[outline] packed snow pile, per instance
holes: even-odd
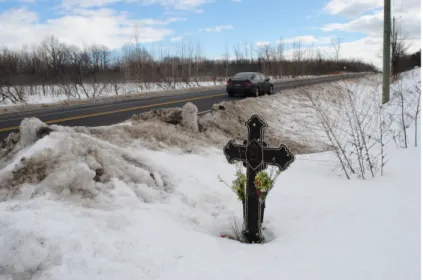
[[[181,108],[158,109],[136,115],[126,122],[119,125],[104,127],[76,127],[71,129],[102,140],[111,142],[120,146],[125,146],[129,143],[138,143],[138,145],[154,150],[165,149],[181,149],[186,152],[198,152],[210,147],[221,148],[227,143],[228,139],[235,139],[242,142],[247,136],[247,130],[245,123],[254,112],[252,109],[244,113],[242,107],[235,103],[229,102],[215,107],[212,112],[206,115],[197,115],[198,109],[194,104],[188,103]],[[283,127],[277,126],[275,122],[270,121],[271,125],[266,132],[265,139],[269,144],[278,146],[282,143],[287,144],[294,153],[299,154],[321,151],[322,147],[317,147],[296,142],[296,139],[285,133]],[[264,114],[269,117],[266,120],[270,119],[270,115]]]
[[[166,180],[166,176],[161,175],[157,166],[142,157],[121,148],[78,132],[58,126],[48,127],[38,119],[30,118],[24,120],[21,124],[18,142],[15,137],[5,140],[6,144],[2,150],[0,162],[0,202],[15,197],[25,197],[26,199],[47,194],[58,199],[75,195],[77,197],[95,199],[97,204],[110,205],[114,197],[111,192],[124,190],[114,190],[113,186],[121,182],[126,183],[133,187],[138,199],[142,201],[149,200],[142,195],[144,187],[148,190],[166,193],[170,187]],[[85,200],[88,204],[91,200]]]
[[[12,134],[1,144],[0,155],[0,279],[188,279],[303,279],[347,280],[400,279],[420,279],[420,145],[414,147],[415,133],[420,140],[420,125],[410,117],[397,139],[386,144],[389,157],[383,175],[370,180],[346,179],[333,172],[334,153],[300,154],[311,149],[330,148],[323,131],[316,129],[312,134],[323,137],[312,142],[306,142],[307,118],[313,118],[313,106],[303,111],[300,102],[309,102],[314,91],[310,88],[296,99],[290,99],[288,93],[219,104],[206,116],[197,116],[197,108],[191,103],[179,109],[158,110],[136,116],[122,124],[100,128],[49,126],[34,118],[23,120],[19,134]],[[219,175],[227,182],[234,180],[235,166],[227,163],[222,151],[222,144],[233,138],[241,140],[246,137],[245,121],[255,110],[268,122],[267,141],[272,146],[291,140],[298,156],[290,168],[282,173],[267,199],[264,217],[266,244],[249,245],[218,237],[223,233],[233,234],[233,228],[242,226],[242,205],[233,191],[217,180]],[[334,88],[332,100],[335,108],[343,99]],[[412,89],[406,84],[414,74],[411,70],[404,78],[401,89]],[[392,116],[396,116],[395,105],[385,107]],[[414,93],[399,98],[409,103]],[[327,113],[331,119],[339,111],[333,110]],[[407,148],[403,147],[405,133],[409,142]],[[403,107],[411,115],[414,106]],[[323,100],[322,107],[331,103]]]

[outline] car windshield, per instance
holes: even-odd
[[[251,73],[239,73],[235,75],[234,74],[234,78],[238,78],[249,79],[254,75]]]

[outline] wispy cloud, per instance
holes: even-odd
[[[271,44],[269,41],[258,41],[256,44],[257,47],[262,47],[267,46]]]
[[[104,7],[112,4],[121,3],[137,3],[146,6],[157,4],[167,9],[180,10],[190,10],[196,12],[203,12],[200,8],[206,4],[214,3],[214,0],[171,0],[173,1],[165,0],[62,0],[62,6],[69,9],[75,7],[89,8],[93,8]]]
[[[141,25],[167,25],[174,22],[185,21],[188,19],[184,18],[180,18],[172,17],[174,18],[169,18],[164,20],[148,19],[141,19],[136,22],[140,24]]]
[[[182,36],[175,36],[177,37],[172,37],[170,40],[171,42],[175,42],[180,41],[185,37]]]
[[[20,3],[28,4],[32,4],[37,2],[37,0],[0,0],[0,3],[5,2],[12,2],[14,1]]]
[[[330,14],[335,15],[340,14],[344,15],[348,17],[355,17],[359,16],[368,11],[383,7],[383,0],[352,0],[348,1],[342,0],[330,0],[323,9]]]
[[[278,44],[282,43],[287,44],[295,43],[310,44],[314,44],[319,45],[330,44],[333,39],[333,36],[315,37],[317,36],[311,35],[302,35],[304,36],[300,36],[288,38],[283,38],[275,42]]]
[[[209,27],[200,29],[200,31],[207,32],[221,32],[223,30],[231,29],[235,28],[231,25],[219,25],[221,26]]]
[[[178,19],[176,18],[160,21],[152,19],[143,19],[131,18],[127,14],[104,8],[96,10],[79,9],[45,21],[40,20],[39,14],[26,8],[4,10],[0,15],[0,25],[3,29],[0,33],[0,41],[2,45],[14,49],[19,48],[25,44],[29,45],[38,44],[48,35],[54,35],[61,41],[65,43],[81,46],[85,44],[101,44],[113,49],[122,47],[129,40],[133,40],[134,33],[137,33],[139,42],[157,42],[173,34],[173,30],[162,26],[174,21]]]

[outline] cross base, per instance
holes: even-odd
[[[266,240],[264,238],[263,236],[262,236],[258,233],[252,233],[247,230],[249,229],[244,229],[242,233],[243,237],[244,237],[245,243],[261,243]],[[260,224],[262,224],[263,222],[264,216],[265,202],[264,200],[261,204],[261,211]],[[243,201],[243,213],[244,221],[246,217],[245,212],[245,201]],[[263,229],[264,228],[260,225],[261,229]]]
[[[247,242],[251,244],[256,244],[263,243],[264,239],[264,237],[259,235],[258,233],[253,233],[246,231],[244,231],[243,234],[243,236],[246,241]]]

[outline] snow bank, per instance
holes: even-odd
[[[66,130],[80,132],[98,139],[110,142],[119,146],[125,146],[129,143],[155,150],[166,149],[180,149],[186,152],[200,152],[206,148],[213,147],[221,149],[227,143],[228,139],[235,139],[242,142],[247,136],[247,130],[245,123],[251,115],[257,112],[269,122],[269,128],[266,132],[266,140],[270,145],[279,146],[282,142],[289,146],[294,153],[305,153],[319,151],[323,148],[295,142],[299,138],[285,132],[286,127],[278,124],[263,106],[252,105],[258,103],[277,102],[277,97],[271,100],[263,98],[260,102],[239,100],[239,102],[225,102],[214,107],[211,113],[204,115],[197,116],[198,110],[194,104],[188,103],[182,108],[159,109],[135,115],[128,121],[118,125],[103,127],[88,127],[60,128]],[[57,126],[49,126],[54,128]]]
[[[111,144],[71,130],[58,127],[40,140],[36,141],[39,137],[36,132],[45,125],[37,119],[27,119],[21,126],[21,135],[19,140],[0,160],[0,202],[15,197],[27,199],[39,196],[48,195],[55,199],[74,198],[80,203],[91,203],[91,199],[95,199],[95,205],[111,206],[114,196],[110,194],[115,191],[113,185],[121,183],[126,183],[133,187],[133,199],[145,201],[139,189],[145,187],[153,191],[162,192],[169,191],[166,178],[161,176],[154,164],[141,157],[134,157],[133,153]],[[121,192],[126,190],[117,190]]]
[[[282,143],[286,144],[296,154],[320,152],[328,150],[328,142],[316,138],[310,129],[306,128],[309,119],[314,117],[310,110],[299,114],[304,107],[310,107],[302,92],[294,89],[284,91],[279,94],[267,95],[256,98],[249,98],[218,103],[214,105],[211,112],[198,116],[198,124],[191,128],[185,124],[186,117],[183,112],[194,117],[193,111],[197,111],[194,105],[186,105],[193,108],[179,108],[159,109],[135,115],[128,121],[128,125],[96,128],[81,128],[81,131],[115,143],[127,142],[135,137],[141,140],[143,146],[147,145],[150,149],[167,148],[181,148],[186,151],[197,151],[210,146],[221,148],[227,143],[228,139],[234,139],[241,142],[247,138],[247,130],[245,124],[252,114],[259,114],[268,124],[268,128],[265,133],[265,139],[269,145],[278,146]],[[324,96],[331,96],[331,89],[336,83],[323,86],[315,85],[308,87],[308,89],[321,92]],[[191,119],[191,124],[196,123],[195,119]]]

